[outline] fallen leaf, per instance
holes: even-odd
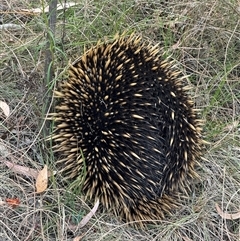
[[[98,199],[94,206],[86,216],[85,215],[79,224],[78,223],[78,228],[81,228],[85,226],[96,212],[98,208],[99,204],[99,200]]]
[[[0,101],[0,107],[7,118],[10,114],[10,109],[8,104],[2,101]]]
[[[173,50],[178,49],[179,45],[180,45],[180,41],[178,41],[178,42],[173,45],[172,44],[172,49],[175,49]]]
[[[96,212],[98,208],[99,204],[99,200],[98,199],[94,206],[87,215],[83,217],[80,223],[76,225],[69,224],[68,227],[69,227],[71,231],[76,232],[76,230],[85,226]],[[85,235],[75,237],[76,239],[76,241],[78,240],[82,240],[80,239],[86,235],[84,234]]]
[[[14,164],[11,162],[7,161],[3,161],[4,164],[10,169],[14,172],[16,173],[25,175],[29,177],[34,177],[32,178],[36,179],[38,175],[38,171],[34,169],[19,165],[15,164]]]
[[[13,163],[9,161],[5,161],[4,159],[0,157],[0,161],[1,161],[12,171],[19,174],[26,175],[27,177],[31,177],[35,179],[36,179],[39,174],[39,171],[35,169],[19,165]],[[48,171],[48,177],[53,176],[58,172],[55,171]],[[0,146],[0,154],[2,154],[1,145]]]
[[[217,212],[223,219],[232,220],[239,219],[240,217],[240,211],[236,213],[232,214],[226,213],[228,212],[223,212],[217,203],[215,204]]]
[[[7,204],[11,206],[12,208],[16,208],[18,205],[19,207],[20,201],[18,198],[9,199],[11,198],[6,198],[6,200],[5,200]]]
[[[41,193],[46,190],[48,183],[48,169],[46,164],[43,169],[41,171],[40,170],[36,179],[36,193]]]
[[[80,235],[82,236],[78,236],[73,239],[73,241],[81,241],[84,236],[85,235]]]

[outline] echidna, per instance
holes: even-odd
[[[153,46],[142,41],[140,37],[135,35],[127,36],[118,36],[111,42],[100,42],[86,52],[70,66],[69,79],[62,84],[59,90],[54,92],[58,100],[53,118],[56,124],[52,139],[56,142],[55,149],[63,156],[58,162],[65,177],[75,180],[87,197],[98,199],[107,208],[111,208],[127,221],[155,220],[163,218],[177,203],[177,195],[179,190],[187,190],[189,179],[196,175],[195,166],[201,150],[201,122],[198,118],[193,102],[187,94],[188,86],[180,75],[167,60],[162,59],[158,46]]]

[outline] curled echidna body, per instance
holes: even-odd
[[[128,37],[116,37],[112,43],[99,43],[86,52],[70,66],[69,79],[62,84],[60,89],[54,93],[58,100],[55,113],[53,115],[56,125],[53,137],[56,143],[55,150],[63,155],[58,162],[65,177],[76,180],[88,197],[98,199],[108,208],[112,208],[127,221],[157,219],[162,218],[177,202],[175,198],[179,189],[186,190],[188,186],[188,180],[195,175],[194,167],[200,152],[201,140],[201,122],[197,118],[192,102],[186,93],[188,86],[183,85],[183,80],[167,61],[161,59],[158,47],[143,43],[139,37],[132,35]]]

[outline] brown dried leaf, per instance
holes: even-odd
[[[232,220],[239,219],[240,217],[240,211],[236,213],[232,214],[227,213],[222,211],[218,204],[217,203],[215,204],[217,212],[223,219]]]
[[[76,225],[70,224],[68,226],[71,231],[74,232],[80,228],[84,227],[89,221],[96,212],[98,208],[99,204],[99,200],[98,199],[94,206],[86,216],[84,216],[80,223]],[[85,236],[85,234],[81,235],[83,236],[79,236],[75,237],[74,241],[75,241],[76,238],[76,241],[79,240]]]
[[[99,200],[98,199],[94,206],[88,214],[84,217],[83,218],[79,224],[78,223],[78,228],[81,228],[85,226],[96,212],[98,208],[99,204]]]
[[[36,179],[38,175],[38,171],[34,169],[19,165],[15,164],[14,164],[11,162],[7,161],[3,161],[4,164],[10,169],[14,172],[16,173],[25,175],[29,177],[34,177],[32,178]]]
[[[19,206],[20,204],[20,200],[17,198],[12,198],[14,199],[10,198],[6,198],[6,203],[13,208],[15,208]]]
[[[73,241],[81,241],[84,236],[85,235],[80,235],[82,236],[78,236],[73,239]]]
[[[46,164],[43,169],[41,171],[40,170],[36,179],[36,193],[41,193],[46,190],[48,183],[48,168]]]
[[[8,117],[10,114],[10,109],[8,104],[2,101],[0,101],[0,110],[1,108],[6,117]]]

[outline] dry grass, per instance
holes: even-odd
[[[6,120],[0,111],[0,203],[7,198],[19,198],[21,202],[20,207],[12,208],[6,205],[0,205],[0,240],[73,240],[73,237],[83,235],[82,240],[158,240],[165,241],[170,240],[189,241],[193,240],[210,241],[240,241],[240,219],[228,220],[221,217],[216,211],[215,204],[218,203],[222,210],[231,213],[240,212],[240,82],[240,6],[238,1],[211,0],[195,1],[160,1],[143,0],[113,1],[109,0],[91,1],[77,1],[78,5],[67,10],[58,12],[57,30],[54,44],[55,52],[54,66],[56,79],[47,87],[43,84],[46,37],[46,15],[25,15],[18,9],[25,8],[41,7],[41,2],[26,0],[21,2],[14,0],[1,0],[0,11],[4,10],[3,23],[13,23],[23,26],[17,30],[9,29],[0,31],[0,100],[8,103],[11,109],[11,116]],[[201,180],[193,184],[193,191],[187,202],[173,215],[155,225],[150,225],[144,230],[136,230],[119,221],[117,217],[105,210],[99,210],[85,227],[72,232],[69,225],[76,223],[88,212],[89,208],[82,200],[80,195],[76,196],[68,192],[59,180],[51,179],[48,190],[42,195],[34,194],[34,180],[12,172],[3,164],[6,160],[25,166],[39,169],[46,163],[52,166],[54,158],[50,147],[43,141],[44,137],[41,131],[43,126],[43,107],[47,91],[51,91],[56,81],[61,81],[68,59],[73,60],[81,54],[84,47],[96,42],[100,38],[111,37],[118,31],[136,32],[154,43],[161,42],[166,55],[171,55],[181,70],[190,76],[189,81],[193,87],[192,94],[195,98],[197,107],[202,110],[201,115],[205,120],[204,131],[205,139],[212,143],[206,147],[199,171]]]

